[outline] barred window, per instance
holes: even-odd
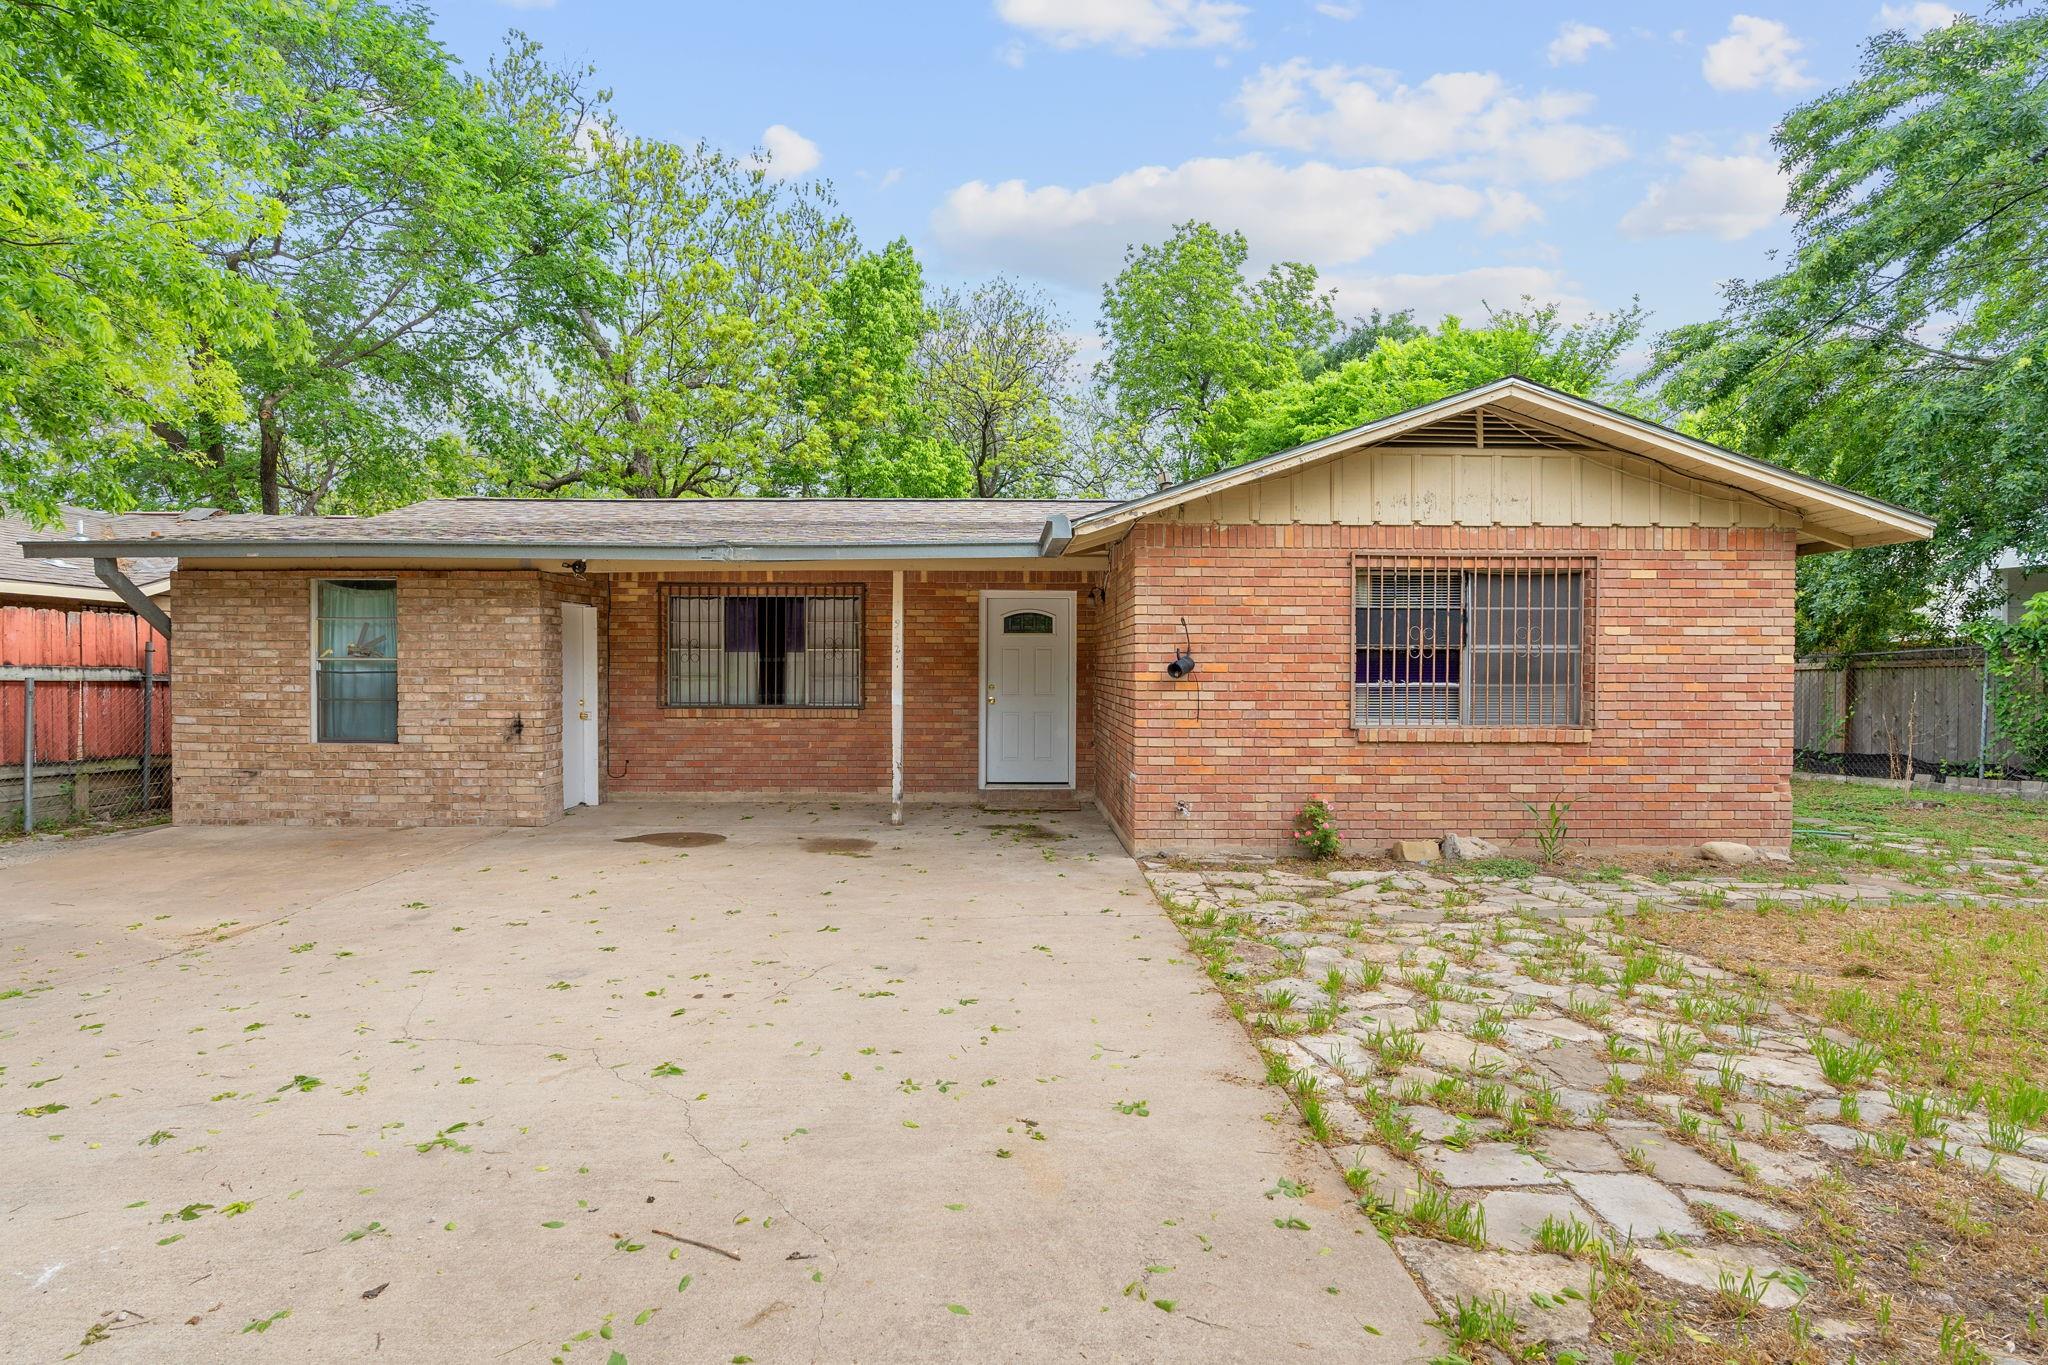
[[[864,595],[860,588],[796,589],[776,588],[679,587],[670,590],[666,599],[665,694],[669,706],[845,708],[862,705]]]
[[[1353,723],[1362,727],[1581,726],[1586,709],[1585,650],[1593,560],[1581,557],[1509,556],[1402,556],[1362,560],[1357,570],[1354,607]]]

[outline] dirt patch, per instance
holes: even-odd
[[[801,838],[798,843],[804,852],[850,856],[864,856],[875,848],[875,840],[852,837],[814,836]]]
[[[984,826],[992,835],[1007,835],[1019,842],[1042,844],[1063,841],[1073,837],[1035,823],[1025,822],[999,824]]]
[[[728,837],[724,834],[701,832],[676,831],[672,832],[660,832],[618,838],[615,842],[642,844],[671,848],[696,848],[712,846],[725,842]]]
[[[1652,916],[1639,926],[1643,935],[1785,991],[1793,1007],[1878,1045],[1898,1075],[1915,1083],[1967,1088],[1972,1082],[1996,1086],[2013,1076],[2038,1077],[2048,1065],[2048,1015],[2041,1010],[2040,963],[2048,952],[2048,931],[2033,908],[1978,901],[1889,905],[1865,902]]]

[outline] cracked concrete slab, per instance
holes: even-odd
[[[1067,839],[1026,846],[991,828],[1014,816],[935,806],[892,831],[878,808],[820,802],[768,805],[619,802],[536,831],[153,829],[0,860],[0,992],[0,1081],[11,1196],[0,1222],[0,1355],[55,1360],[109,1312],[125,1312],[90,1353],[96,1363],[316,1359],[545,1361],[600,1326],[627,1359],[1271,1359],[1277,1350],[1397,1362],[1432,1350],[1423,1295],[1314,1149],[1274,1112],[1260,1060],[1097,817],[1063,810],[1030,816]],[[620,839],[675,830],[724,833],[726,843],[678,851]],[[803,852],[812,836],[874,839],[863,857]]]

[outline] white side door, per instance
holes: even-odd
[[[597,681],[597,609],[590,605],[562,603],[562,760],[564,809],[598,804]]]
[[[1071,784],[1074,779],[1074,596],[1063,592],[984,593],[982,618],[983,784]]]

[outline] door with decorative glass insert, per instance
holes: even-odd
[[[984,785],[1071,785],[1074,779],[1074,596],[1066,592],[984,593],[982,619],[982,777]]]

